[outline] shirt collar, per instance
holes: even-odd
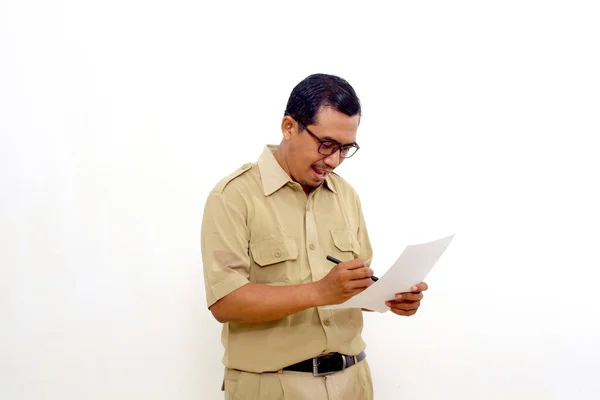
[[[269,144],[264,147],[263,152],[259,158],[258,163],[260,173],[264,191],[264,195],[268,196],[275,192],[288,183],[293,181],[289,175],[284,170],[276,159],[273,153],[280,147],[277,145]],[[328,174],[323,185],[333,192],[336,193],[330,174]]]

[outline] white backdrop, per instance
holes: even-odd
[[[0,1],[0,396],[3,400],[40,399],[220,399],[221,358],[220,327],[205,307],[199,237],[204,199],[217,180],[244,163],[255,160],[266,143],[280,142],[280,119],[292,86],[312,72],[341,74],[357,89],[365,113],[357,136],[362,150],[338,169],[360,192],[376,255],[372,267],[381,275],[406,245],[458,234],[427,279],[430,288],[416,317],[402,318],[389,314],[367,314],[365,332],[377,399],[600,399],[599,301],[595,292],[600,264],[598,145],[600,98],[599,13],[594,1],[413,2],[285,2],[111,1]]]

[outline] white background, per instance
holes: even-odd
[[[600,34],[598,5],[592,1],[501,1],[292,2],[107,1],[97,2],[0,0],[0,399],[221,399],[221,328],[205,307],[199,235],[204,200],[215,182],[244,163],[256,160],[266,143],[279,143],[282,112],[292,87],[311,72],[327,72],[345,77],[357,90],[365,113],[357,136],[362,150],[338,169],[360,192],[376,255],[372,267],[381,275],[406,246],[457,232],[455,239],[427,279],[430,288],[416,317],[404,318],[387,313],[366,315],[365,335],[377,399],[600,399],[599,303],[597,296],[599,233]]]

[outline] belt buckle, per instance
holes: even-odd
[[[340,356],[342,360],[342,367],[341,371],[345,370],[346,368],[346,358],[344,355],[337,353],[338,354],[332,353],[334,354],[328,354],[312,358],[313,368],[313,376],[317,377],[330,375],[333,374],[339,371],[319,372],[319,359],[336,355]]]

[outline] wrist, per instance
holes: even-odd
[[[321,281],[309,283],[307,287],[309,292],[309,300],[311,307],[316,307],[325,305],[323,298],[323,291],[321,287]]]

